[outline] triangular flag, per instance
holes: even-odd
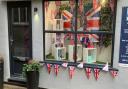
[[[68,64],[69,63],[63,63],[62,66],[66,68],[67,68]]]
[[[77,67],[82,69],[83,67],[83,63],[81,63],[77,65]]]
[[[73,66],[69,66],[69,75],[71,80],[73,76],[74,75],[75,67]]]
[[[85,69],[87,77],[89,80],[91,73],[91,68],[87,68]]]
[[[54,71],[57,77],[59,70],[59,65],[55,64],[54,67]]]
[[[47,66],[48,73],[50,74],[51,70],[51,64],[46,64]]]
[[[96,80],[98,80],[99,76],[100,69],[95,68],[94,71],[94,75]]]
[[[118,71],[112,70],[110,72],[113,78],[114,78],[118,75]]]
[[[109,71],[108,62],[106,64],[102,69],[104,71]]]

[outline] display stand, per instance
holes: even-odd
[[[92,63],[96,62],[97,49],[95,48],[83,48],[83,62],[88,63]]]

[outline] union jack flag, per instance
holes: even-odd
[[[97,81],[99,77],[99,75],[100,69],[96,69],[98,68],[94,69],[94,76]]]
[[[57,77],[59,70],[59,65],[55,64],[54,67],[54,71]]]
[[[73,66],[69,66],[69,75],[71,80],[73,76],[74,75],[75,67]]]
[[[101,5],[97,3],[99,2],[96,3],[97,2],[96,1],[98,0],[93,0],[93,2],[95,2],[95,4],[93,6],[93,8],[88,11],[85,15],[87,22],[87,30],[99,30],[100,25],[99,22],[100,18],[99,16],[99,12],[101,9]]]
[[[113,78],[114,78],[118,75],[118,71],[112,70],[110,72]]]
[[[51,71],[51,64],[46,64],[48,71],[49,75]]]
[[[85,70],[88,80],[90,78],[91,72],[91,68],[86,68]]]

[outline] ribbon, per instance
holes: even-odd
[[[45,64],[47,65],[48,72],[50,75],[51,69],[51,64]]]
[[[59,65],[55,64],[54,67],[54,71],[57,77],[59,70]]]
[[[69,66],[69,75],[71,80],[73,76],[74,75],[75,67],[73,66]]]
[[[114,78],[118,75],[118,71],[111,70],[110,72],[113,78]]]
[[[94,75],[96,80],[98,80],[99,76],[100,69],[96,69],[98,68],[94,69]]]
[[[89,80],[91,73],[91,68],[87,68],[85,69],[87,77]]]

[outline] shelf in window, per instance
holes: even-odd
[[[55,31],[49,30],[45,31],[47,30],[43,31],[46,33],[75,33],[75,31],[57,31],[53,30]]]
[[[83,31],[76,31],[78,32],[72,31],[57,31],[47,30],[46,32],[46,30],[43,32],[48,33],[73,33],[84,34],[82,33],[87,34],[113,34],[113,31],[91,31],[87,32]]]
[[[113,34],[113,31],[87,31],[89,32],[85,31],[77,31],[78,34],[84,34],[82,33],[87,34]]]
[[[87,68],[95,68],[102,69],[104,66],[104,64],[90,64],[84,63],[84,66],[82,67]],[[48,60],[46,61],[40,61],[40,63],[44,63],[48,64],[46,63],[54,65],[55,64],[61,65],[66,62],[58,61],[54,61]],[[68,64],[68,66],[73,66],[78,67],[76,66],[80,63],[71,62],[67,62]],[[109,70],[113,70],[118,71],[118,69],[114,68],[110,66],[109,65]]]

